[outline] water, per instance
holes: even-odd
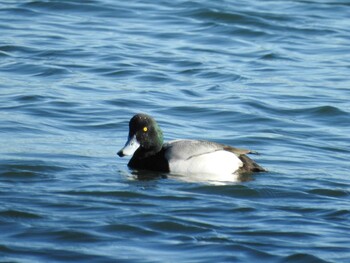
[[[122,1],[102,0],[79,1],[3,1],[0,5],[0,201],[0,262],[349,262],[350,224],[349,136],[350,132],[350,46],[350,3],[344,0],[268,1],[249,0],[238,3],[231,1]],[[125,143],[129,118],[140,111],[154,116],[162,127],[166,140],[181,138],[205,139],[259,151],[260,155],[252,157],[271,172],[253,176],[252,181],[215,186],[206,182],[187,182],[177,177],[154,173],[154,180],[137,180],[127,167],[127,160],[118,158],[115,154]]]

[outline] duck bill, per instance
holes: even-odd
[[[136,138],[136,135],[133,136],[128,138],[128,140],[125,145],[117,154],[121,157],[131,155],[138,149],[140,145]]]

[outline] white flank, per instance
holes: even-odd
[[[205,179],[207,177],[214,181],[232,181],[237,180],[237,175],[234,175],[237,171],[243,164],[241,160],[233,153],[227,151],[221,150],[195,156],[185,160],[183,159],[171,159],[169,164],[171,173],[190,176],[192,175],[199,178]]]

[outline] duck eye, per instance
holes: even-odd
[[[147,132],[148,130],[149,129],[145,126],[143,129],[144,132]]]

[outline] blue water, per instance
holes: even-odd
[[[350,180],[349,176],[350,130],[350,2],[345,0],[198,1],[115,1],[109,0],[67,1],[1,1],[0,9],[0,262],[350,262]],[[129,119],[137,112],[148,113],[156,118],[163,130],[166,140],[181,138],[205,139],[257,151],[261,154],[252,157],[270,172],[252,176],[250,181],[218,185],[203,181],[190,182],[176,176],[153,173],[153,179],[139,180],[127,167],[127,159],[118,158],[116,153],[125,143]]]

